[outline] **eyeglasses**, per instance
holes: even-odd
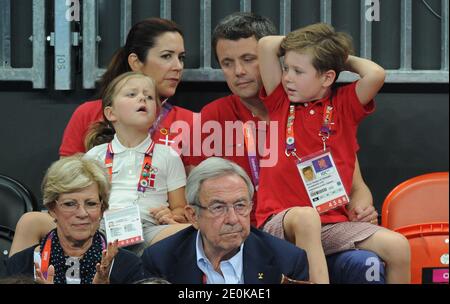
[[[66,201],[62,202],[56,201],[57,205],[59,206],[62,211],[69,212],[73,212],[79,209],[81,205],[82,204],[77,201]],[[101,208],[102,202],[94,201],[88,201],[83,203],[83,208],[87,211],[95,211]]]
[[[225,215],[228,214],[229,210],[231,207],[233,208],[235,213],[241,216],[247,216],[250,212],[252,208],[253,203],[251,202],[242,201],[231,205],[219,203],[215,203],[207,207],[205,207],[199,204],[192,204],[204,210],[208,210],[214,217],[220,217]]]

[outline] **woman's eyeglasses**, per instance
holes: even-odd
[[[70,201],[66,201],[62,202],[56,201],[57,204],[62,211],[71,212],[73,212],[79,209],[81,205],[82,204],[77,201],[69,200]],[[83,203],[83,208],[87,211],[95,211],[101,208],[102,202],[96,201],[88,201]]]

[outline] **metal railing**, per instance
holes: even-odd
[[[99,66],[99,44],[101,40],[98,29],[98,11],[97,0],[82,0],[82,33],[72,32],[71,25],[64,18],[64,1],[54,0],[55,19],[54,30],[48,40],[53,47],[55,61],[54,68],[54,89],[59,90],[65,90],[72,89],[72,55],[73,49],[81,44],[83,88],[90,89],[95,87],[95,83],[106,70]],[[417,70],[413,68],[412,47],[413,28],[412,7],[412,0],[401,0],[400,32],[399,69],[388,69],[386,83],[449,83],[448,22],[448,0],[441,0],[441,64],[440,69],[427,70]],[[45,59],[46,46],[45,27],[45,6],[43,0],[33,0],[33,68],[27,69],[10,67],[10,36],[11,30],[9,13],[11,0],[0,0],[0,80],[33,81],[33,88],[45,88]],[[212,0],[200,0],[200,27],[198,31],[200,39],[200,65],[196,68],[185,68],[183,80],[204,82],[217,81],[224,81],[223,75],[220,69],[213,68],[211,45],[212,19]],[[367,58],[372,58],[373,44],[373,22],[366,18],[367,5],[365,0],[361,0],[360,9],[360,56]],[[133,0],[120,0],[120,44],[124,44],[129,30],[132,24]],[[292,30],[293,0],[280,0],[279,10],[280,22],[280,33],[285,34]],[[333,24],[333,5],[337,5],[338,1],[328,0],[320,0],[320,21]],[[159,16],[170,20],[172,16],[173,4],[171,0],[159,0],[160,9]],[[240,11],[247,12],[252,12],[252,0],[240,0]],[[344,82],[354,80],[358,77],[351,73],[343,72],[339,80]]]
[[[45,61],[46,57],[45,14],[45,2],[41,0],[33,0],[32,5],[32,16],[33,20],[32,25],[32,36],[29,38],[32,44],[32,56],[33,64],[31,68],[15,68],[11,67],[11,18],[10,14],[11,8],[11,0],[0,0],[0,81],[31,81],[34,89],[46,88],[46,76]]]

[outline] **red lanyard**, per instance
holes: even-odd
[[[256,143],[254,133],[254,128],[252,128],[252,124],[248,122],[247,121],[244,125],[244,139],[245,145],[247,149],[248,158],[252,175],[252,179],[256,189],[258,189],[257,188],[259,184],[259,162],[256,151]]]
[[[40,270],[41,268],[41,273],[43,274],[44,278],[47,278],[48,269],[49,265],[51,250],[51,245],[54,233],[54,231],[52,231],[48,237],[46,241],[43,249],[41,255],[41,265]]]
[[[41,264],[40,268],[42,275],[43,273],[44,278],[47,278],[48,270],[51,254],[51,247],[53,236],[54,238],[55,231],[51,231],[44,245],[44,247],[41,254]],[[106,242],[102,235],[100,235],[100,237],[102,241],[102,251],[106,249]]]
[[[288,156],[292,155],[296,157],[300,162],[301,160],[296,153],[294,124],[295,120],[295,105],[291,104],[289,108],[289,113],[287,121],[286,130],[286,143],[285,154]],[[331,134],[332,130],[331,129],[333,124],[332,120],[333,116],[333,107],[331,104],[331,96],[330,98],[330,105],[324,105],[324,110],[322,126],[321,127],[318,134],[321,138],[323,143],[323,148],[325,152],[326,149],[326,142]]]
[[[322,126],[318,134],[322,139],[324,147],[324,151],[326,148],[326,141],[329,137],[331,134],[331,128],[333,123],[332,120],[333,112],[333,108],[331,105],[327,105],[329,106],[324,107],[323,121]]]
[[[152,141],[148,149],[146,150],[143,163],[141,172],[137,188],[137,191],[144,193],[148,187],[154,187],[155,174],[151,172],[152,166],[151,168],[154,147],[155,145],[153,141]],[[114,154],[111,143],[109,143],[107,149],[105,157],[105,164],[108,169],[108,172],[112,181],[112,170],[113,164]]]
[[[153,124],[149,131],[150,136],[153,137],[154,133],[160,126],[160,125],[165,119],[173,108],[173,105],[166,101],[162,106],[161,111],[157,118]]]

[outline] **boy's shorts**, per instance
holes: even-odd
[[[366,222],[339,222],[341,223],[328,224],[322,225],[321,238],[325,255],[327,255],[356,248],[356,244],[370,237],[376,232],[385,228]],[[285,216],[290,209],[287,209],[273,216],[262,226],[262,230],[275,236],[282,239],[286,239],[283,227],[283,221]]]

